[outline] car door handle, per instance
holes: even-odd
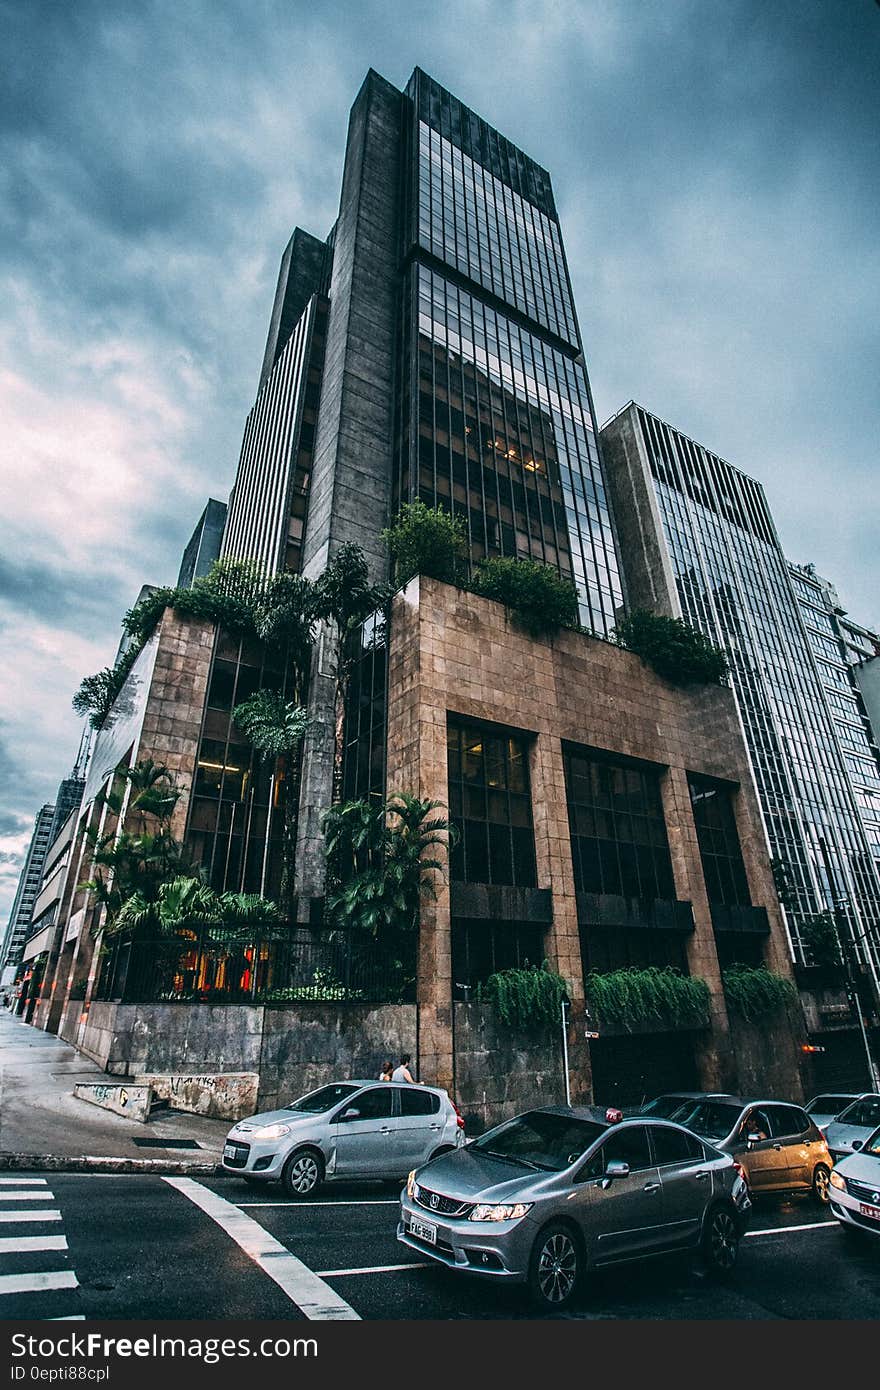
[[[654,1183],[649,1183],[644,1186],[643,1191],[647,1193],[651,1193],[660,1190],[660,1185],[659,1181]]]
[[[707,1181],[709,1176],[708,1172],[704,1170],[699,1172],[695,1175],[698,1182],[703,1182]]]
[[[388,1134],[392,1133],[391,1127],[382,1127],[379,1132],[383,1134]]]
[[[428,1127],[433,1131],[437,1131],[441,1130],[443,1126],[439,1124],[432,1124]]]
[[[776,1151],[781,1151],[783,1147],[781,1143],[773,1143],[772,1148]]]

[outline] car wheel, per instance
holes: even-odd
[[[716,1207],[708,1214],[703,1236],[702,1248],[703,1260],[707,1273],[716,1278],[727,1278],[733,1271],[737,1262],[739,1242],[739,1233],[735,1219],[728,1207]]]
[[[309,1195],[317,1189],[323,1177],[323,1162],[319,1154],[312,1150],[300,1150],[289,1158],[283,1168],[281,1179],[283,1188],[290,1197],[301,1198]]]
[[[557,1310],[567,1306],[574,1295],[581,1272],[582,1259],[578,1241],[571,1228],[561,1223],[554,1223],[546,1227],[539,1235],[532,1248],[528,1274],[528,1282],[532,1297],[546,1308]]]
[[[830,1170],[825,1164],[818,1164],[814,1171],[812,1181],[812,1197],[819,1205],[828,1205],[830,1198]]]

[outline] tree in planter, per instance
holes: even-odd
[[[492,1004],[496,1009],[502,1023],[509,1027],[521,1030],[552,1026],[560,1023],[562,1002],[568,998],[566,982],[559,974],[550,970],[546,959],[540,967],[510,968],[490,975],[488,979],[477,987],[477,999]]]
[[[710,993],[707,983],[698,977],[684,976],[672,966],[662,968],[653,966],[641,968],[632,967],[601,973],[592,972],[586,977],[585,989],[588,1000],[601,1025],[620,1027],[629,1032],[655,1025],[678,1027],[703,1027],[709,1023]]]
[[[798,992],[792,981],[764,968],[735,963],[721,972],[725,996],[729,1010],[746,1021],[753,1022],[784,1010],[798,1001]]]
[[[574,585],[560,577],[553,567],[529,560],[506,557],[494,557],[481,561],[472,582],[473,592],[505,604],[525,631],[537,638],[552,635],[561,627],[577,627],[579,622],[578,596]]]
[[[281,905],[286,918],[292,921],[296,842],[297,835],[300,756],[302,742],[311,722],[306,710],[286,700],[277,691],[262,689],[234,709],[234,720],[238,727],[263,759],[275,761],[277,776],[283,779],[283,817]]]
[[[394,579],[398,587],[403,587],[413,576],[420,574],[433,577],[447,583],[462,586],[467,581],[469,566],[469,551],[467,533],[463,519],[437,508],[430,508],[420,499],[401,507],[393,527],[382,533],[392,559]]]
[[[726,655],[698,629],[682,620],[652,613],[646,610],[636,610],[619,621],[615,633],[617,644],[637,655],[670,683],[678,685],[701,684],[721,684],[729,669]]]
[[[314,617],[334,624],[335,631],[334,750],[331,804],[335,806],[341,801],[344,745],[345,710],[350,680],[356,657],[352,650],[352,640],[357,629],[368,617],[387,606],[391,596],[390,586],[386,584],[370,584],[366,559],[360,547],[350,542],[342,545],[314,584]]]

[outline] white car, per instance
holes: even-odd
[[[857,1148],[861,1148],[880,1124],[880,1094],[866,1093],[848,1106],[829,1123],[825,1131],[825,1136],[832,1159],[836,1162]]]
[[[813,1098],[804,1107],[810,1117],[820,1130],[824,1133],[831,1122],[836,1118],[838,1114],[854,1101],[861,1098],[862,1093],[824,1093]]]
[[[865,1142],[856,1140],[856,1149],[837,1162],[830,1176],[830,1208],[843,1230],[852,1235],[873,1235],[880,1238],[880,1127]]]

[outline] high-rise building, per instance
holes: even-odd
[[[55,812],[54,804],[45,804],[38,811],[33,832],[25,858],[11,912],[0,952],[0,984],[7,985],[15,978],[15,974],[30,927],[33,907],[40,889],[46,856],[51,842],[51,835]]]
[[[227,513],[227,504],[210,497],[184,551],[177,581],[177,587],[191,587],[195,580],[206,577],[213,564],[219,557]]]
[[[844,913],[853,956],[876,982],[880,971],[880,879],[857,795],[874,784],[876,752],[855,698],[846,647],[850,640],[829,609],[828,591],[802,572],[788,568],[761,484],[632,402],[603,427],[601,440],[612,493],[624,524],[627,581],[631,604],[686,618],[724,648],[763,812],[763,820],[796,959],[809,964],[810,919],[837,907]]]

